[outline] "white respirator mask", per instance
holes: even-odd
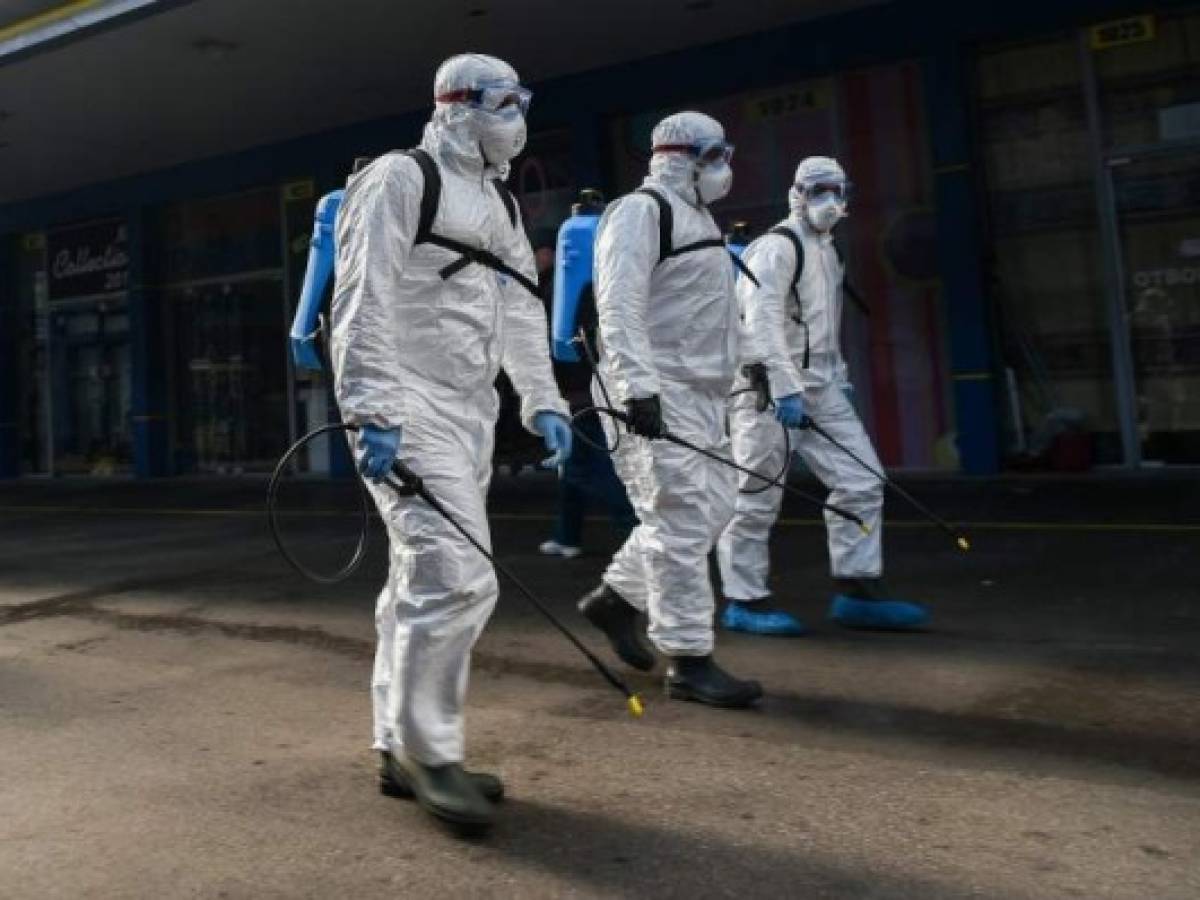
[[[814,229],[823,233],[831,231],[838,222],[847,215],[847,207],[845,201],[830,195],[825,195],[819,198],[808,200],[805,205],[805,216]]]
[[[499,168],[508,163],[524,149],[527,136],[527,129],[524,117],[515,111],[507,114],[475,112],[479,123],[479,143],[486,162],[494,168]]]
[[[720,200],[727,196],[732,188],[733,178],[732,168],[726,162],[718,165],[706,166],[698,170],[696,178],[696,190],[700,202],[706,205]]]

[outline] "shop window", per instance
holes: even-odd
[[[285,295],[283,209],[279,188],[266,188],[239,194],[182,203],[161,211],[152,230],[152,258],[161,270],[152,301],[161,305],[168,352],[171,470],[178,473],[236,474],[269,470],[289,442],[289,394],[286,338],[292,301]],[[306,247],[288,245],[287,252],[293,268],[306,253]],[[309,224],[311,228],[311,198],[307,198]]]
[[[1200,11],[1179,15],[1145,16],[1140,36],[1095,51],[1093,55],[1100,99],[1104,140],[1107,147],[1130,147],[1154,144],[1159,142],[1200,139]]]
[[[1048,454],[1067,434],[1089,435],[1091,458],[1103,462],[1119,462],[1119,445],[1097,213],[1078,40],[1073,34],[1042,42],[989,49],[979,55],[977,65],[978,147],[990,221],[990,251],[987,262],[988,287],[998,326],[999,353],[1006,377],[1010,453],[1014,456]]]

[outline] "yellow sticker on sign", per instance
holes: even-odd
[[[744,109],[746,119],[750,122],[759,122],[791,116],[810,111],[826,109],[830,106],[831,92],[828,81],[819,81],[777,89],[769,93],[754,95],[745,100]]]
[[[289,183],[284,185],[283,189],[284,199],[287,201],[297,201],[310,199],[314,196],[315,190],[315,183],[311,180],[304,180]]]
[[[1090,30],[1090,45],[1093,50],[1099,51],[1136,43],[1153,41],[1156,37],[1156,21],[1154,15],[1141,15],[1094,25]]]

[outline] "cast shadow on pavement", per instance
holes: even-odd
[[[851,731],[878,741],[881,747],[899,741],[939,746],[950,751],[1004,755],[1008,763],[1048,759],[1074,764],[1097,763],[1144,770],[1176,778],[1200,781],[1200,736],[1190,739],[1122,731],[1103,721],[1090,727],[1020,718],[1008,718],[967,711],[958,712],[931,709],[901,704],[804,695],[778,691],[769,693],[763,707],[763,715],[785,715],[801,721],[805,727],[831,731]]]
[[[961,889],[908,876],[865,869],[852,861],[841,863],[805,851],[803,833],[790,838],[799,846],[790,852],[762,845],[755,823],[748,823],[743,840],[735,842],[709,831],[667,828],[637,821],[637,809],[631,809],[627,818],[522,800],[506,801],[501,824],[483,847],[510,863],[625,896],[681,897],[720,896],[810,896],[859,898],[869,896],[928,898],[961,896]]]

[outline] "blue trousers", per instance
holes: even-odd
[[[629,500],[624,486],[616,474],[610,456],[592,446],[577,436],[560,481],[558,517],[553,537],[556,542],[565,546],[581,546],[584,521],[589,505],[598,503],[605,508],[619,537],[624,539],[639,522]],[[598,413],[593,412],[577,419],[576,426],[588,440],[601,447],[605,446],[605,438]]]

